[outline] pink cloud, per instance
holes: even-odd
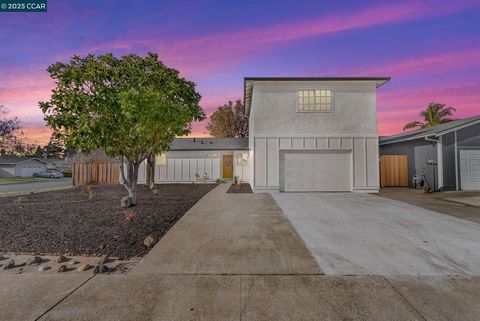
[[[250,57],[252,54],[272,50],[274,46],[284,43],[349,30],[391,23],[416,20],[421,18],[447,15],[467,8],[476,3],[469,1],[446,2],[441,4],[428,1],[412,2],[390,3],[381,5],[377,4],[360,10],[343,13],[337,13],[304,21],[294,21],[268,26],[259,26],[236,31],[183,39],[161,39],[157,38],[129,39],[104,43],[91,47],[91,51],[109,51],[116,49],[130,50],[139,47],[144,47],[158,52],[165,62],[174,66],[181,66],[182,73],[190,75],[231,66]],[[435,11],[431,6],[435,4]]]
[[[480,48],[474,48],[472,49],[420,57],[411,58],[399,61],[386,63],[382,65],[373,65],[363,68],[365,71],[356,72],[356,74],[363,75],[378,75],[399,76],[423,73],[433,73],[438,70],[442,72],[449,69],[459,69],[463,67],[478,63],[480,59]]]
[[[386,91],[379,90],[377,101],[378,105],[377,117],[378,119],[378,131],[379,135],[389,135],[403,132],[403,126],[408,122],[418,120],[422,120],[419,114],[429,103],[434,102],[444,103],[448,106],[452,106],[457,108],[453,118],[463,118],[480,115],[480,89],[477,81],[472,81],[464,82],[439,86],[426,85],[413,88],[393,89]]]

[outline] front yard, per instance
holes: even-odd
[[[158,185],[158,194],[154,195],[151,191],[143,187],[139,187],[138,205],[128,209],[120,209],[120,198],[126,195],[126,191],[122,185],[94,186],[90,196],[79,188],[28,195],[21,198],[17,196],[0,198],[0,252],[81,255],[107,255],[124,258],[145,255],[149,250],[144,244],[144,239],[150,235],[158,240],[201,198],[217,185],[169,184]]]
[[[0,185],[5,184],[10,184],[25,183],[29,183],[41,181],[47,181],[52,179],[46,178],[24,177],[8,177],[6,178],[0,178]]]

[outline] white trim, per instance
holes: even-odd
[[[251,137],[256,138],[291,138],[289,139],[298,138],[378,138],[378,134],[293,134],[295,135],[289,134],[255,134]]]
[[[442,189],[444,184],[443,181],[443,138],[441,135],[438,140],[436,145],[437,149],[437,166],[438,186],[438,190]]]
[[[458,165],[458,154],[457,135],[457,131],[454,131],[454,140],[455,162],[455,173],[456,187],[456,191],[459,191],[459,183],[458,170],[459,172]]]
[[[296,93],[295,91],[296,97],[296,112],[299,113],[335,113],[334,96],[334,90],[330,88],[314,88],[316,89],[311,88],[307,89],[303,88],[297,88]],[[300,110],[299,107],[299,92],[302,91],[314,91],[314,106],[316,109],[316,91],[318,90],[327,90],[331,92],[331,97],[330,95],[331,101],[331,110],[316,110],[318,109],[312,110]]]

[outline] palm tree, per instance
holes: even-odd
[[[444,123],[454,120],[447,116],[452,116],[456,109],[453,107],[446,107],[445,104],[435,103],[431,103],[427,106],[426,110],[421,112],[420,115],[424,118],[425,122],[416,121],[408,123],[404,126],[404,130],[418,127],[422,128],[435,126]]]

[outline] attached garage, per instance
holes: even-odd
[[[31,177],[36,173],[40,172],[46,169],[46,165],[44,164],[29,164],[25,165],[21,165],[20,172],[21,177]]]
[[[22,157],[7,157],[3,156],[5,157],[0,157],[0,177],[32,177],[36,173],[47,169],[49,163],[40,159],[36,158]]]
[[[285,150],[280,152],[280,162],[279,167],[280,173],[280,190],[286,192],[323,192],[327,191],[348,192],[352,191],[352,165],[351,152],[346,150],[330,150],[326,151],[312,150]]]
[[[460,181],[462,190],[480,190],[480,149],[475,149],[469,150],[465,149],[459,151],[460,170]]]

